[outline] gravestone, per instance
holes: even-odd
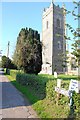
[[[54,77],[57,78],[57,72],[54,72]]]

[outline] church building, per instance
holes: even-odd
[[[64,57],[66,54],[66,43],[64,35],[65,35],[65,15],[64,4],[62,8],[61,9],[58,5],[57,7],[52,1],[49,7],[45,9],[44,7],[44,9],[42,17],[42,69],[41,73],[46,74],[54,74],[54,70],[55,71],[58,73],[63,73],[65,72],[65,68],[63,67],[65,63],[64,62]]]

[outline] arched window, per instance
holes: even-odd
[[[57,26],[59,29],[60,25],[60,21],[61,20],[57,19]]]

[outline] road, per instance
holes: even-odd
[[[3,75],[4,73],[5,72],[0,70],[0,75]]]
[[[31,105],[27,99],[25,99],[23,95],[11,84],[6,76],[2,75],[0,75],[0,119],[1,117],[4,118],[38,118],[38,117],[35,111],[33,110]]]

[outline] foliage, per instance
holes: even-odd
[[[72,47],[73,51],[72,54],[74,54],[78,60],[80,57],[80,49],[78,49],[78,46],[80,42],[80,40],[76,40],[76,42],[72,44],[73,49]]]
[[[56,100],[57,94],[55,91],[55,87],[57,83],[57,82],[54,77],[45,75],[37,75],[39,76],[25,74],[19,73],[18,72],[16,79],[20,84],[24,85],[30,89],[30,91],[35,95],[33,96],[37,96],[37,100],[46,100],[44,99],[49,100],[53,105],[53,103],[56,104]],[[60,105],[65,106],[67,113],[64,111],[68,116],[69,112],[69,105],[68,107],[69,103],[69,98],[63,95],[60,95],[60,97],[58,101],[58,105],[59,105],[58,107],[62,106]],[[67,81],[64,80],[62,83],[62,87],[66,89],[67,91],[69,87],[69,76],[67,79],[67,76],[63,76],[65,77],[60,77],[66,79]],[[79,105],[77,104],[78,98],[78,94],[75,94],[77,95],[73,97],[75,100],[74,99],[76,107],[75,112],[76,116],[78,112],[77,112]],[[49,103],[48,103],[49,105],[51,104]],[[44,108],[45,107],[41,108],[44,109]],[[42,114],[40,113],[39,113],[40,115]],[[60,113],[57,114],[60,115]],[[67,110],[68,108],[68,112]],[[74,77],[75,79],[75,76]],[[44,107],[44,104],[43,105]]]
[[[79,118],[80,114],[80,94],[78,94],[75,92],[73,92],[73,97],[74,105],[73,106],[75,111],[75,115],[76,113]]]
[[[66,10],[68,9],[64,9],[66,14],[66,15],[71,14],[74,18],[75,21],[76,19],[78,24],[79,21],[77,20],[80,20],[80,13],[79,13],[80,1],[79,2],[73,1],[74,7],[75,8],[71,11]],[[80,32],[80,28],[73,28],[73,26],[71,26],[68,22],[66,25],[67,27],[71,32],[74,37],[74,40],[77,36],[77,38],[80,37],[80,33],[78,32]],[[72,38],[65,36],[67,40],[72,40],[70,39]],[[78,14],[76,14],[76,10],[77,12]],[[79,27],[79,26],[78,25],[78,27]]]
[[[69,37],[71,36],[67,37],[69,36],[65,36],[66,40],[72,40],[73,39],[74,43],[72,45],[72,51],[73,49],[72,53],[75,57],[76,56],[78,63],[78,80],[80,80],[80,71],[79,73],[80,69],[80,1],[78,2],[77,2],[74,0],[73,3],[74,7],[72,11],[69,11],[65,9],[66,16],[68,14],[70,14],[72,16],[75,22],[76,25],[77,23],[77,27],[75,28],[73,27],[75,26],[73,26],[68,23],[67,22],[66,26],[68,29],[72,34],[73,38]]]
[[[17,39],[16,50],[15,50],[13,58],[16,64],[19,68],[24,70],[24,72],[29,73],[34,73],[36,74],[40,72],[41,68],[42,60],[42,56],[41,58],[42,54],[42,49],[40,39],[40,34],[38,33],[39,32],[32,29],[30,27],[28,31],[27,27],[26,29],[24,28],[22,28]]]
[[[2,58],[1,65],[2,63],[1,67],[6,68],[13,69],[17,69],[17,67],[16,66],[10,58],[5,56],[2,56]]]
[[[31,74],[23,74],[22,72],[20,73],[17,71],[11,70],[11,74],[7,76],[11,81],[14,86],[15,84],[15,87],[19,90],[29,99],[32,104],[33,107],[36,111],[40,118],[44,119],[47,118],[52,118],[50,119],[55,118],[69,118],[70,116],[69,99],[69,98],[62,95],[61,94],[58,104],[59,104],[57,107],[56,102],[56,95],[57,95],[54,89],[55,89],[56,83],[57,85],[57,82],[54,77],[53,75],[45,75],[41,74],[36,76],[37,75]],[[62,87],[66,89],[68,89],[70,80],[72,78],[74,78],[75,80],[76,76],[58,75],[60,76],[58,77],[63,79],[62,83]],[[74,106],[76,105],[75,113],[73,113],[77,116],[78,116],[80,108],[79,110],[78,108],[80,105],[79,99],[80,95],[78,94],[77,94],[73,96],[74,102]],[[24,81],[28,84],[21,85],[23,84],[21,80],[19,79],[25,79]],[[16,79],[16,73],[17,75],[17,82]]]
[[[36,95],[38,98],[39,99],[43,99],[45,96],[45,84],[46,86],[45,82],[42,81],[39,77],[34,75],[35,74],[31,75],[32,74],[28,75],[30,74],[17,73],[16,78],[17,81],[21,84],[27,86],[25,87],[29,87],[31,91],[35,91],[33,92],[35,96]]]
[[[80,0],[79,2],[73,1],[74,7],[75,8],[71,11],[69,11],[65,9],[66,14],[71,14],[73,17],[76,22],[77,20],[78,25],[77,28],[73,28],[73,26],[72,26],[68,23],[67,22],[66,26],[72,34],[73,36],[73,40],[75,40],[73,44],[72,45],[73,52],[71,53],[74,54],[77,58],[79,61],[80,57],[80,47],[79,49],[80,45],[80,25],[79,27],[80,21],[80,15],[79,11],[80,5]],[[71,40],[71,38],[66,36],[65,35],[66,40]],[[76,12],[77,10],[77,14]]]
[[[0,69],[2,66],[2,64],[0,60]]]

